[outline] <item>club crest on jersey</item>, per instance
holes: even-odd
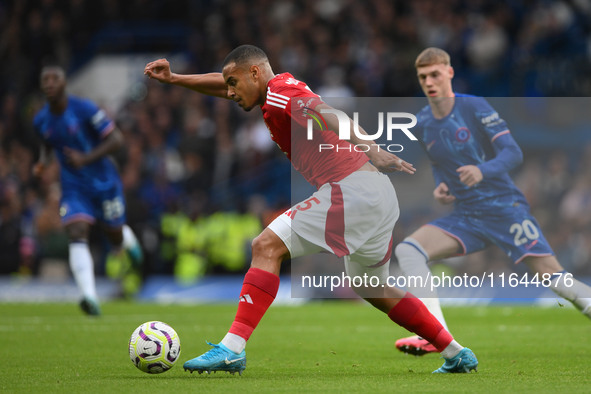
[[[459,142],[463,143],[467,142],[470,138],[471,134],[468,128],[464,127],[461,127],[456,130],[455,135],[455,139]]]

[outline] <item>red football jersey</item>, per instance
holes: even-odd
[[[304,83],[297,80],[289,73],[284,73],[276,76],[268,82],[266,102],[261,107],[264,119],[273,140],[287,156],[296,170],[302,174],[306,180],[317,188],[328,182],[337,182],[358,169],[369,160],[365,154],[354,150],[352,144],[347,141],[339,139],[336,132],[329,130],[319,131],[315,130],[312,139],[308,140],[306,126],[309,118],[304,108],[313,109],[323,101]],[[324,148],[332,145],[332,149],[320,149],[321,143]]]

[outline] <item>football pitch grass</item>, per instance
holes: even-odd
[[[459,342],[473,349],[480,362],[477,373],[444,375],[430,373],[443,363],[438,353],[417,357],[404,355],[394,348],[394,340],[409,333],[393,323],[383,314],[363,303],[349,300],[311,303],[301,306],[272,306],[251,338],[247,348],[247,367],[242,376],[219,373],[209,375],[185,372],[182,367],[183,362],[209,349],[204,340],[218,343],[234,317],[235,305],[166,305],[124,302],[112,302],[103,304],[103,317],[93,318],[84,316],[75,304],[0,304],[0,327],[2,366],[0,370],[0,393],[168,393],[351,392],[591,392],[591,322],[572,308],[560,307],[496,306],[450,307],[444,309],[452,331]],[[129,358],[127,344],[132,331],[140,324],[151,319],[169,323],[181,337],[181,357],[172,369],[160,375],[148,375],[136,369]]]

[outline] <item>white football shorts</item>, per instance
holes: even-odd
[[[281,238],[288,249],[292,258],[327,251],[339,257],[344,257],[346,273],[350,276],[374,275],[384,282],[389,274],[389,265],[392,248],[392,233],[400,212],[395,190],[388,176],[379,172],[363,171],[356,171],[342,180],[325,184],[309,198],[295,205],[270,223],[268,228]]]

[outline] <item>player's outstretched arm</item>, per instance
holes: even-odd
[[[144,74],[163,83],[171,84],[187,88],[198,92],[204,94],[228,99],[227,91],[227,87],[221,73],[191,74],[182,74],[172,73],[169,61],[165,59],[158,59],[147,64],[144,70]]]

